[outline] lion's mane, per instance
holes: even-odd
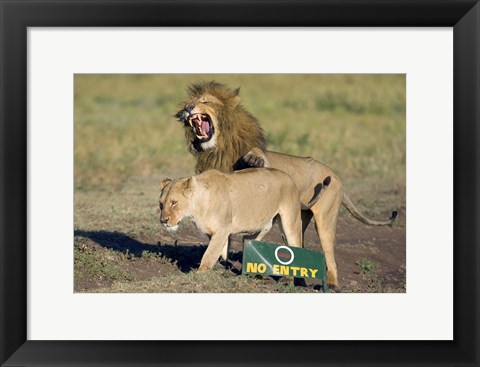
[[[197,99],[205,94],[210,94],[222,101],[223,105],[215,107],[215,113],[219,124],[215,128],[215,134],[217,134],[217,143],[215,147],[205,150],[197,143],[195,135],[191,128],[187,124],[185,127],[185,137],[190,150],[195,155],[196,161],[196,172],[200,173],[209,169],[215,169],[227,173],[237,169],[244,168],[242,157],[252,149],[256,147],[265,150],[266,148],[266,140],[265,135],[256,118],[246,111],[244,107],[239,103],[238,89],[233,91],[221,84],[213,81],[190,85],[188,91],[189,97],[185,103]]]

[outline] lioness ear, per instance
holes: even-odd
[[[169,178],[165,178],[161,180],[159,184],[160,186],[160,190],[163,190],[167,184],[168,184],[173,181]]]
[[[193,194],[195,183],[195,178],[193,177],[191,177],[185,181],[182,185],[181,187],[183,191],[183,195],[188,198],[191,198]]]
[[[239,91],[240,93],[240,88],[241,87],[237,88],[233,91],[234,95],[232,98],[233,107],[235,107],[239,104],[240,100]]]

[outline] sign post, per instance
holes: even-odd
[[[290,276],[298,278],[313,279],[311,278],[322,280],[322,289],[325,293],[328,289],[326,283],[326,268],[324,255],[320,252],[306,249],[275,244],[258,241],[247,241],[244,246],[242,274],[256,274],[276,276]]]

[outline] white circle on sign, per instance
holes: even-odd
[[[294,254],[292,250],[289,247],[285,246],[280,246],[276,248],[275,253],[276,260],[283,265],[288,265],[293,262],[294,258]],[[278,251],[281,249],[284,249],[288,251],[291,255],[291,256],[290,260],[286,261],[281,260],[278,255]]]

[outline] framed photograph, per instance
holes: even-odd
[[[421,364],[478,366],[478,219],[480,47],[480,5],[475,1],[363,2],[228,2],[100,1],[30,2],[2,0],[1,137],[1,307],[0,362],[1,366],[34,365],[404,365]],[[253,243],[244,248],[242,234],[276,245]],[[307,253],[327,263],[322,269],[306,259]]]

